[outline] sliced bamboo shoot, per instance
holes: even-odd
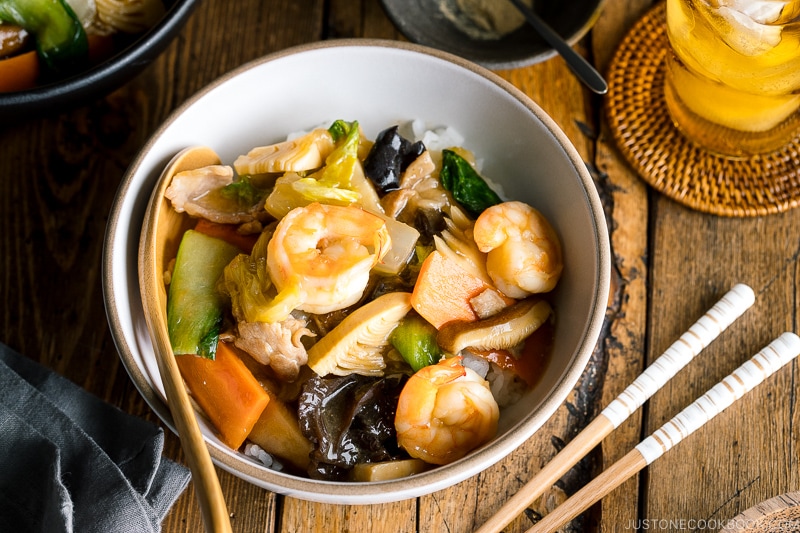
[[[351,314],[313,346],[308,351],[308,366],[320,376],[331,374],[343,376],[353,373],[370,376],[381,376],[385,367],[383,353],[389,342],[389,336],[407,313],[411,310],[410,293],[395,292],[386,294],[359,308]]]

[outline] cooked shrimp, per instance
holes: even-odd
[[[481,252],[487,253],[486,267],[489,275],[499,290],[511,298],[524,298],[534,293],[548,292],[554,288],[560,277],[563,267],[561,248],[559,240],[553,228],[542,214],[534,208],[521,202],[512,201],[503,203],[487,208],[476,220],[473,231],[473,237]]]
[[[469,452],[493,438],[496,432],[499,415],[499,409],[486,381],[472,370],[463,366],[461,356],[456,356],[423,368],[413,375],[405,385],[399,397],[395,419],[398,444],[412,456],[432,464],[446,464],[461,458]]]
[[[279,223],[268,245],[267,270],[279,293],[274,302],[282,309],[274,318],[280,321],[294,309],[319,314],[342,309],[356,303],[361,297],[369,279],[370,270],[381,260],[390,248],[390,238],[384,220],[355,206],[344,207],[313,203],[307,206],[293,209]]]

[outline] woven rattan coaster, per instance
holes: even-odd
[[[625,158],[648,184],[665,195],[693,209],[718,215],[735,217],[758,216],[786,211],[800,204],[800,134],[782,150],[748,159],[736,160],[716,156],[699,148],[684,137],[674,126],[666,108],[663,91],[665,59],[669,44],[666,32],[666,15],[664,2],[660,2],[632,27],[616,52],[607,75],[609,86],[605,108],[614,138]]]

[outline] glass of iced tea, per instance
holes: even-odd
[[[800,0],[666,0],[667,28],[671,51],[667,56],[665,94],[668,110],[677,127],[688,138],[708,151],[728,157],[744,157],[771,152],[784,146],[800,133]]]

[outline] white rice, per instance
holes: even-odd
[[[465,138],[456,130],[449,126],[443,126],[430,128],[421,119],[417,119],[411,122],[411,128],[414,141],[422,141],[427,149],[433,151],[439,151],[449,148],[463,145]]]
[[[283,465],[272,456],[256,444],[250,443],[249,442],[245,444],[244,453],[245,455],[254,459],[264,466],[273,470],[280,471],[283,469]]]
[[[513,404],[520,400],[527,387],[527,386],[513,371],[501,369],[498,365],[490,362],[490,367],[485,379],[489,382],[491,391],[500,408]]]

